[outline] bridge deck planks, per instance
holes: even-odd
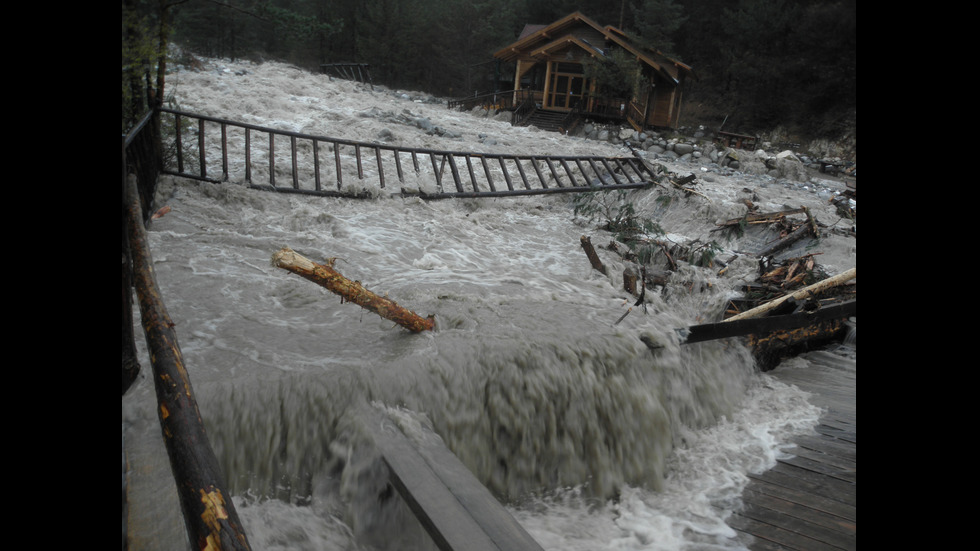
[[[779,459],[775,467],[763,473],[750,475],[750,481],[741,498],[745,506],[729,519],[729,525],[740,533],[740,538],[753,551],[782,551],[789,550],[826,551],[856,550],[856,368],[853,360],[840,362],[822,353],[813,353],[809,368],[778,368],[768,373],[782,381],[793,384],[811,394],[811,402],[823,408],[824,412],[813,433],[794,439],[795,447],[787,450],[792,456]]]

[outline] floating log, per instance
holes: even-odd
[[[790,299],[801,301],[812,297],[822,291],[847,282],[856,277],[856,267],[835,276],[828,278],[809,286],[751,309],[729,318],[721,323],[728,323],[749,318],[758,317],[775,308],[784,302]]]
[[[334,259],[330,259],[327,264],[318,264],[299,254],[288,247],[284,247],[273,255],[272,260],[273,265],[301,276],[341,296],[343,300],[354,303],[413,332],[433,330],[435,323],[433,315],[424,318],[400,306],[395,302],[385,297],[379,296],[363,287],[360,282],[349,280],[333,268]]]
[[[215,455],[210,445],[178,344],[175,330],[155,281],[155,275],[143,224],[143,217],[134,176],[130,176],[126,187],[125,210],[133,267],[133,279],[141,314],[141,320],[149,351],[158,404],[158,415],[177,490],[185,524],[192,550],[249,550],[250,546],[230,496],[224,490],[224,481]]]
[[[583,235],[580,239],[583,248],[593,268],[604,275],[607,275],[607,270],[597,255],[589,237]]]

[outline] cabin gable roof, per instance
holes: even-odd
[[[655,50],[640,48],[634,45],[626,33],[612,26],[603,27],[579,12],[574,12],[548,25],[526,25],[517,41],[494,53],[494,57],[503,61],[530,60],[541,61],[565,47],[573,45],[596,57],[605,57],[609,45],[614,45],[628,52],[639,61],[650,67],[656,72],[676,84],[688,75],[697,78],[690,67]]]

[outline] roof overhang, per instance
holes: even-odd
[[[583,23],[592,27],[600,32],[604,32],[603,28],[596,23],[579,12],[574,12],[529,34],[493,54],[493,57],[506,61],[514,61],[530,50],[536,50],[538,45],[551,42],[564,36],[570,28]]]

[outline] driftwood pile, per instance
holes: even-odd
[[[720,265],[719,275],[723,275],[731,262],[741,255],[750,255],[759,259],[759,273],[755,282],[743,287],[744,298],[730,301],[722,323],[678,328],[683,343],[735,336],[746,336],[762,370],[774,368],[782,357],[840,338],[847,332],[846,320],[856,315],[856,267],[831,277],[826,276],[816,262],[817,252],[775,262],[775,255],[803,239],[820,237],[820,226],[806,207],[760,214],[754,204],[746,200],[749,210],[746,215],[719,223],[713,231],[730,231],[741,235],[749,226],[765,224],[779,236],[759,251],[736,251],[736,255],[725,261],[706,254],[707,266]],[[691,261],[703,245],[696,242],[686,246],[654,240],[643,240],[644,246],[658,248],[664,259],[664,272],[651,269],[636,252],[624,244],[613,241],[606,247],[630,263],[623,272],[623,288],[638,299],[634,307],[643,302],[647,287],[664,286],[671,272],[677,271],[679,257]],[[589,237],[582,235],[581,245],[594,269],[607,276],[609,270],[601,261]],[[694,180],[693,176],[677,180],[667,179],[670,184],[685,191],[694,191],[682,186]],[[789,216],[804,214],[802,222]],[[656,349],[659,345],[647,341],[649,347]],[[745,320],[764,318],[764,320],[750,323]],[[625,313],[616,323],[623,321]]]

